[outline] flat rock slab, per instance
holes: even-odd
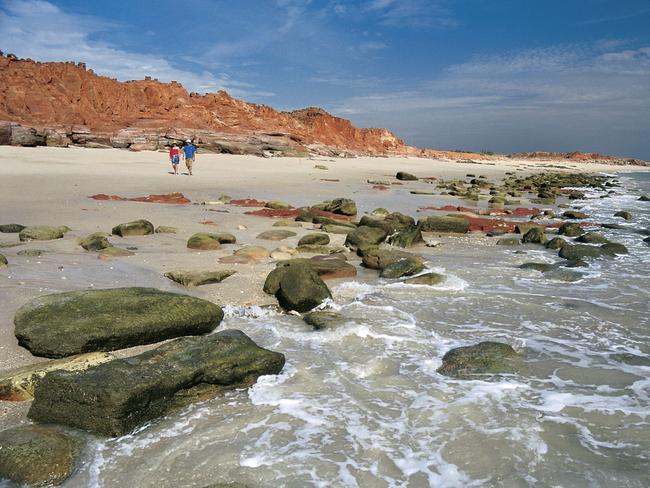
[[[38,486],[46,486],[58,485],[64,482],[72,473],[81,448],[80,441],[64,433],[49,427],[34,425],[26,425],[0,432],[0,479],[7,479],[21,485]]]
[[[58,358],[93,351],[108,351],[157,342],[181,336],[205,334],[215,329],[223,318],[222,308],[210,302],[190,296],[166,292],[151,288],[134,288],[136,287],[61,293],[43,296],[29,302],[17,311],[14,319],[16,336],[20,344],[36,356]]]
[[[285,364],[285,355],[261,348],[242,332],[237,330],[227,330],[204,337],[186,337],[177,339],[134,357],[116,360],[90,368],[81,373],[53,372],[46,375],[37,386],[34,401],[28,414],[31,419],[46,423],[61,424],[108,436],[124,435],[143,423],[161,416],[188,403],[213,396],[225,390],[250,386],[262,375],[278,374]]]
[[[277,229],[279,230],[271,230],[263,232],[257,236],[257,239],[277,241],[283,240],[287,238],[296,236],[297,234],[292,231]]]
[[[70,230],[67,226],[61,226],[55,227],[43,225],[38,225],[36,226],[30,226],[26,227],[19,232],[19,237],[20,241],[43,240],[51,240],[63,238],[65,234]]]
[[[184,286],[198,286],[215,283],[219,283],[230,276],[231,276],[237,272],[233,270],[220,270],[216,271],[174,271],[165,273],[165,277]]]
[[[65,371],[79,371],[98,364],[112,360],[115,357],[109,353],[101,352],[95,352],[66,358],[43,362],[23,367],[0,374],[0,400],[7,401],[23,401],[32,400],[36,384],[50,371],[64,370]]]

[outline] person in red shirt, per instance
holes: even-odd
[[[169,158],[175,175],[178,175],[178,165],[180,161],[180,151],[179,147],[175,144],[170,148],[169,154]]]

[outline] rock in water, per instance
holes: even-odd
[[[0,233],[18,233],[22,231],[25,227],[25,226],[18,224],[1,224],[0,227]]]
[[[396,173],[396,179],[400,180],[401,181],[416,181],[419,179],[414,175],[406,172],[400,171]]]
[[[112,247],[112,245],[107,238],[107,234],[99,232],[93,233],[84,238],[80,243],[81,247],[88,251],[99,251],[106,248]]]
[[[447,278],[445,276],[437,273],[431,272],[418,276],[410,278],[403,282],[407,284],[422,285],[427,285],[431,286],[439,284]]]
[[[584,244],[578,244],[576,245],[566,245],[561,248],[559,253],[559,257],[572,261],[581,260],[585,258],[593,258],[602,256],[604,254],[601,248]]]
[[[413,258],[423,262],[421,257],[404,251],[387,249],[376,249],[371,249],[363,253],[362,260],[363,265],[368,268],[382,270],[388,266],[401,260]]]
[[[100,352],[95,352],[61,359],[44,362],[26,366],[0,374],[0,400],[7,401],[21,401],[32,400],[34,392],[35,386],[48,372],[57,370],[74,371],[82,370],[94,365],[114,359],[114,356],[108,353]]]
[[[553,265],[548,263],[529,262],[523,264],[519,266],[520,269],[524,269],[526,270],[530,269],[544,273],[553,269],[554,267]]]
[[[21,485],[38,486],[44,486],[61,485],[74,471],[76,461],[80,452],[81,445],[80,441],[64,433],[49,427],[36,425],[25,425],[0,432],[0,479],[7,479]]]
[[[506,344],[487,341],[470,346],[455,348],[447,352],[442,359],[442,366],[437,370],[439,374],[464,378],[474,375],[478,375],[508,373],[515,373],[519,368],[520,357],[512,347]]]
[[[628,254],[628,250],[626,246],[622,244],[614,242],[609,242],[599,247],[603,253],[610,256],[624,254]]]
[[[576,237],[581,235],[585,232],[580,225],[575,223],[564,223],[559,227],[558,232],[560,235],[564,235],[568,237]]]
[[[560,237],[555,237],[549,241],[544,245],[548,249],[560,249],[565,246],[570,244],[567,241]]]
[[[66,232],[70,230],[68,227],[64,226],[55,227],[49,226],[39,225],[37,226],[30,226],[26,227],[20,231],[19,236],[20,241],[41,240],[50,240],[63,238]]]
[[[588,218],[587,214],[582,212],[571,210],[569,211],[565,211],[562,215],[563,218],[570,219],[574,219],[579,220]]]
[[[16,337],[21,345],[37,356],[57,358],[93,351],[108,351],[157,342],[185,335],[197,335],[210,332],[218,326],[223,317],[222,309],[213,303],[190,296],[166,292],[151,288],[119,288],[115,289],[59,293],[43,296],[29,302],[17,311],[14,320]]]
[[[522,237],[522,243],[529,243],[544,244],[547,240],[545,233],[543,228],[539,227],[533,227],[528,230]]]
[[[321,304],[324,300],[331,297],[331,293],[329,289],[316,272],[308,263],[302,263],[298,262],[286,267],[288,268],[281,277],[279,281],[279,287],[275,295],[282,307],[286,310],[294,310],[302,313],[310,310]]]
[[[387,266],[381,270],[380,275],[381,278],[395,279],[407,276],[411,276],[418,273],[424,269],[424,265],[419,260],[412,258],[406,258],[398,261]]]
[[[316,330],[320,330],[332,328],[342,324],[345,321],[343,317],[340,313],[333,311],[324,311],[320,310],[307,313],[303,318],[304,322],[310,325]]]
[[[576,242],[591,244],[604,244],[610,241],[601,234],[597,232],[588,232],[583,234],[575,239]]]
[[[237,330],[228,330],[202,337],[188,337],[180,338],[133,357],[116,360],[93,367],[81,373],[53,372],[46,375],[36,387],[35,398],[28,415],[31,419],[42,422],[61,424],[108,436],[124,435],[145,422],[159,417],[174,409],[204,398],[213,396],[224,390],[251,386],[261,375],[277,374],[282,370],[285,360],[284,355],[261,348],[242,332]]]
[[[625,220],[632,220],[633,216],[631,212],[627,211],[619,211],[614,214],[615,217],[620,217],[624,219]]]
[[[298,246],[307,245],[328,245],[330,242],[330,238],[327,234],[323,233],[310,233],[312,234],[307,234],[302,237],[298,242]]]
[[[173,271],[165,273],[165,277],[184,286],[199,286],[214,283],[219,283],[230,276],[231,276],[237,272],[233,270],[221,270],[217,271]]]
[[[141,219],[134,221],[117,225],[118,226],[113,227],[112,232],[113,235],[117,235],[121,237],[150,235],[154,233],[154,227],[152,223],[146,220]]]
[[[517,246],[521,244],[520,240],[517,238],[502,238],[497,240],[496,245],[503,246]]]

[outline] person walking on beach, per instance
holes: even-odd
[[[193,163],[195,159],[197,148],[190,139],[186,139],[186,143],[183,147],[183,155],[185,162],[187,168],[190,176],[192,175],[192,169]]]
[[[178,175],[178,165],[180,161],[180,150],[177,144],[174,144],[170,149],[169,154],[169,158],[172,165],[173,171],[175,175]]]

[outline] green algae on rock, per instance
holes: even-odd
[[[442,364],[437,371],[441,374],[466,379],[476,375],[488,375],[510,373],[515,373],[520,369],[521,357],[511,346],[503,343],[487,341],[470,346],[460,347],[452,349],[445,354],[442,359]]]
[[[113,289],[58,293],[39,297],[22,306],[16,313],[14,320],[16,336],[20,345],[26,348],[36,356],[58,358],[93,351],[108,351],[145,344],[149,344],[180,336],[205,334],[215,329],[224,317],[221,307],[205,300],[185,295],[167,292],[151,288],[119,288]]]

